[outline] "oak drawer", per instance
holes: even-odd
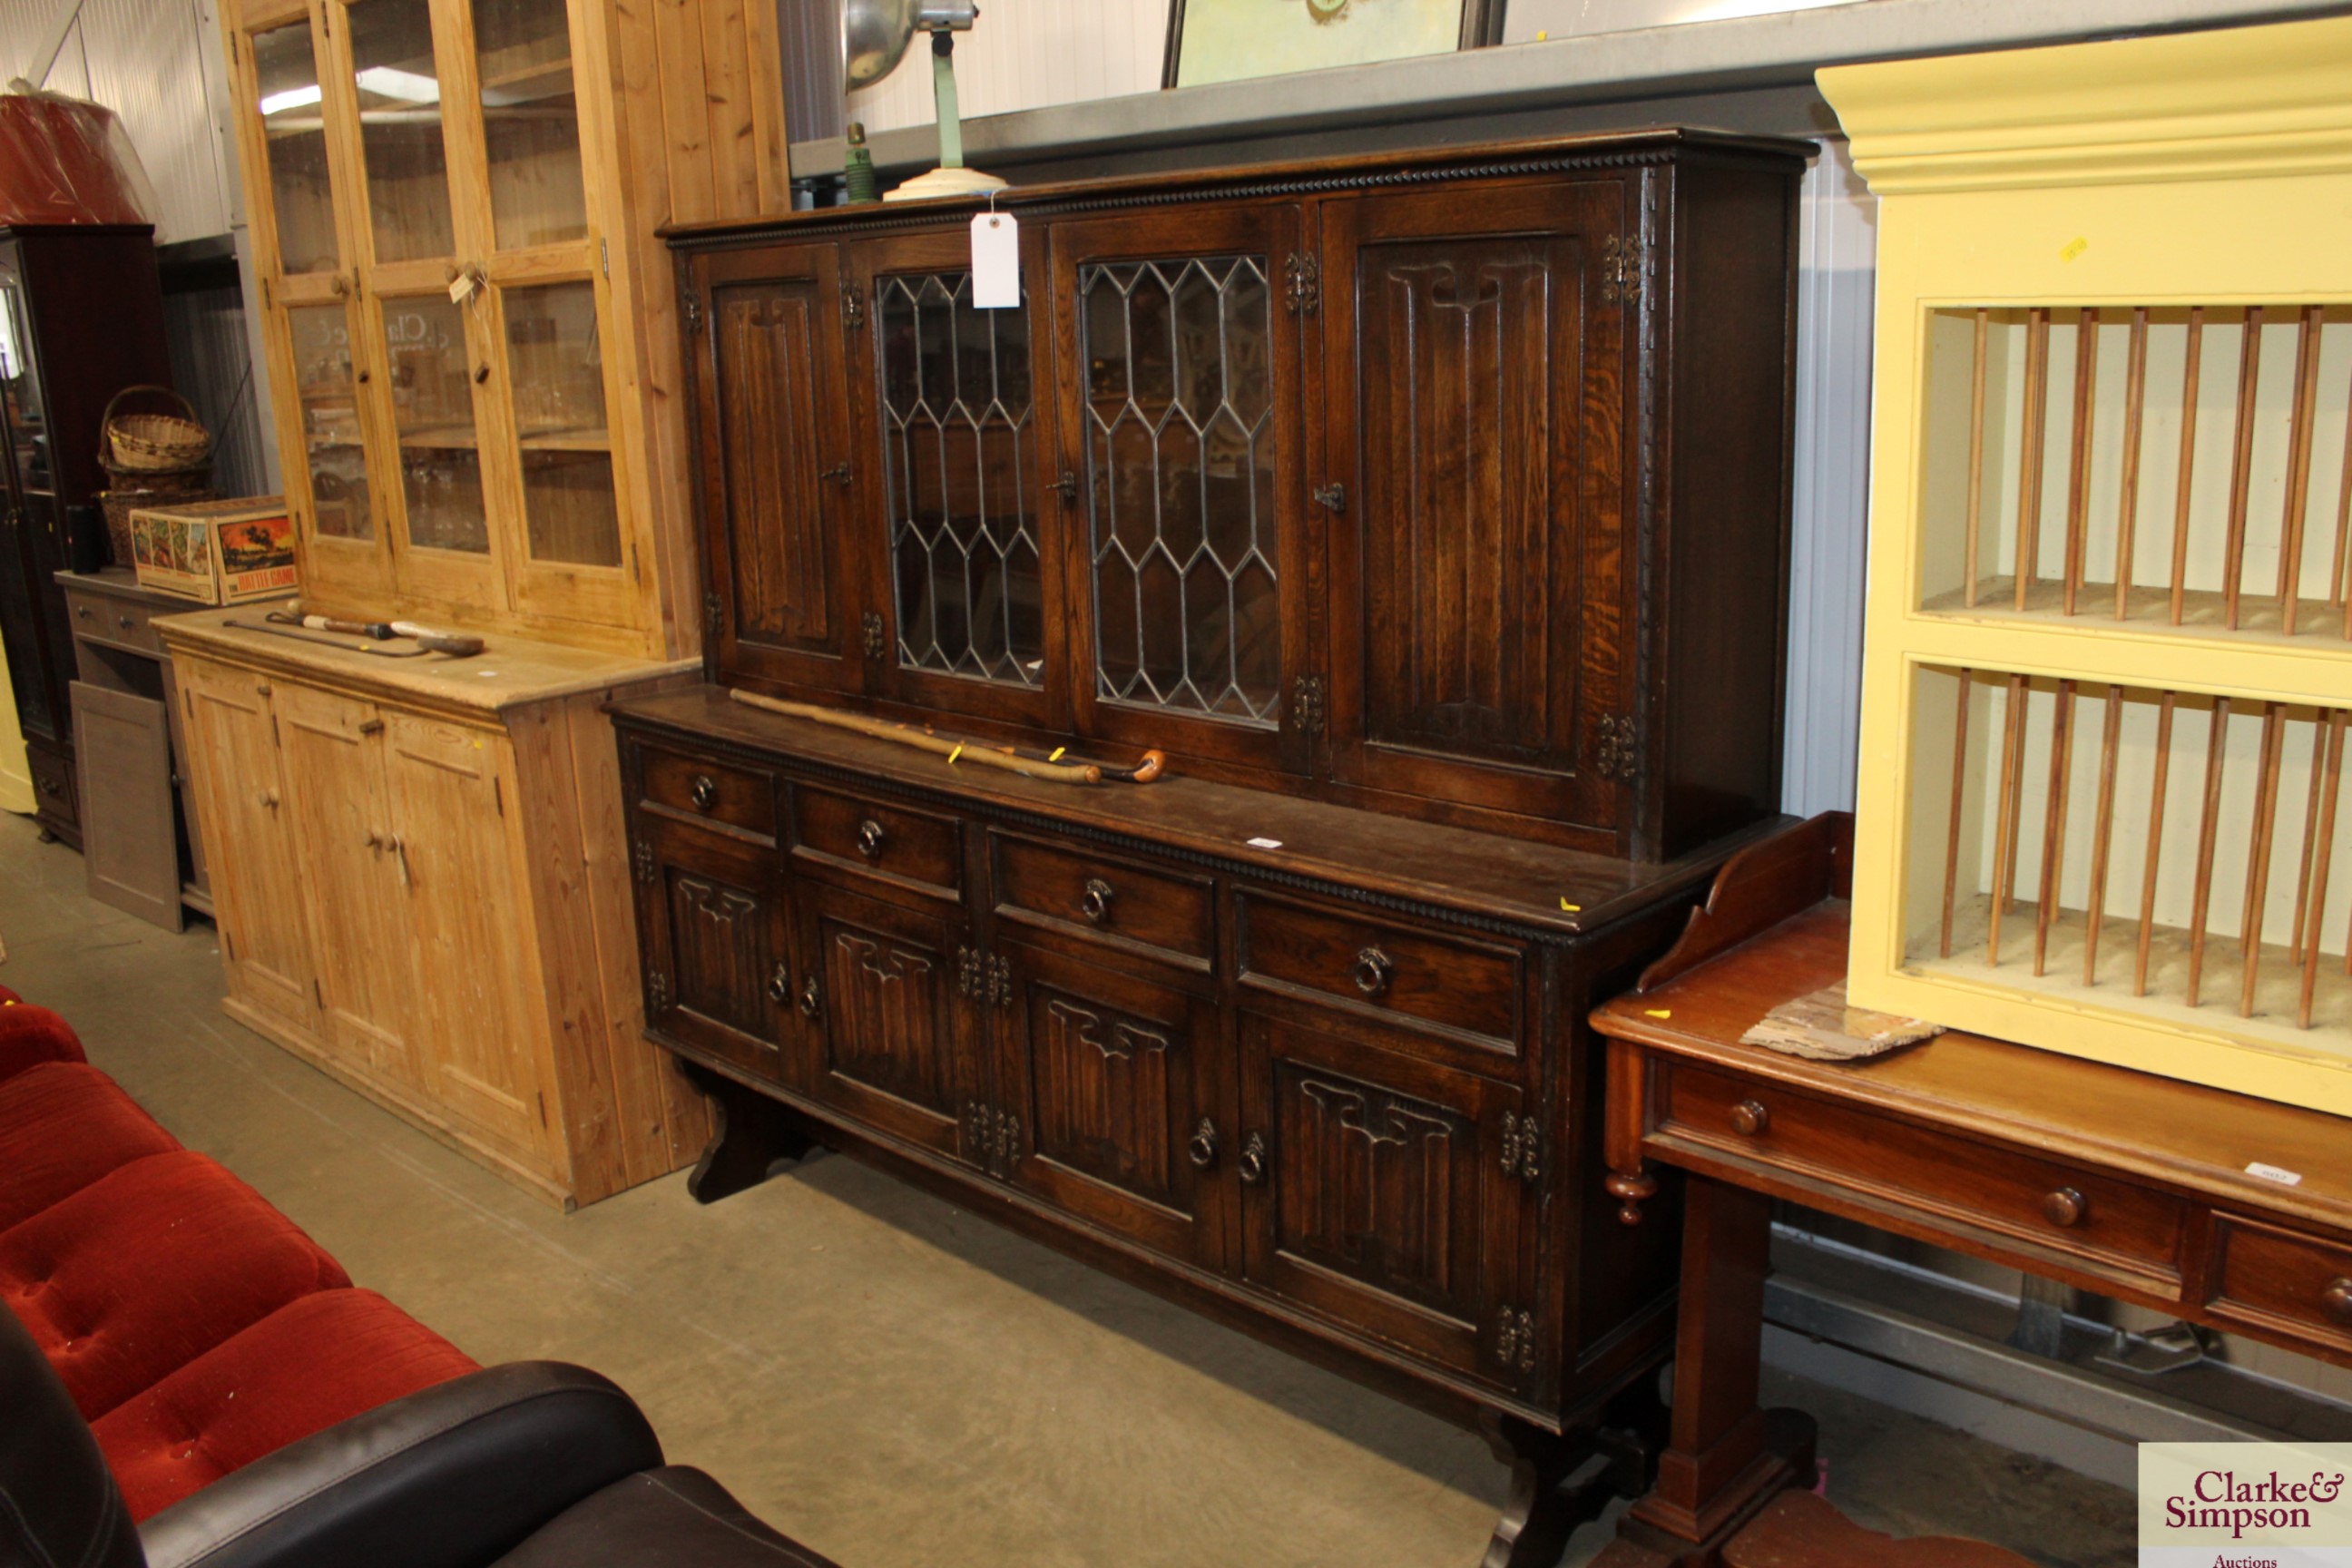
[[[1289,984],[1465,1033],[1516,1049],[1520,1035],[1522,959],[1519,950],[1244,893],[1241,901],[1241,967],[1243,974]]]
[[[896,879],[954,891],[961,886],[961,826],[956,819],[910,808],[859,800],[849,795],[799,784],[793,791],[796,842],[805,851]]]
[[[774,780],[768,773],[646,747],[642,752],[643,795],[646,802],[685,816],[707,818],[773,840],[776,826]]]
[[[2281,1333],[2306,1337],[2340,1349],[2352,1350],[2352,1249],[2256,1220],[2218,1214],[2214,1216],[2211,1267],[2208,1274],[2210,1307],[2215,1317]]]
[[[1212,885],[1204,879],[1188,879],[1017,837],[994,837],[994,891],[999,905],[1200,962],[1212,962],[1214,952],[1214,903]]]
[[[156,612],[147,605],[106,595],[68,589],[67,595],[75,635],[132,648],[162,658],[165,654],[160,635],[152,624]],[[203,607],[191,603],[186,608],[194,609]]]
[[[2139,1277],[2177,1282],[2185,1206],[2180,1200],[2113,1177],[1990,1146],[1695,1067],[1672,1063],[1661,1098],[1663,1130],[1724,1149],[1738,1157],[1858,1191],[1863,1197],[1913,1207],[2099,1263],[2118,1264]]]

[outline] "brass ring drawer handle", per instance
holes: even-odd
[[[2068,1228],[2078,1226],[2089,1216],[2089,1202],[2079,1190],[2069,1186],[2054,1190],[2046,1195],[2042,1204],[2043,1215],[2053,1225]]]
[[[880,823],[871,818],[860,823],[856,835],[856,841],[859,851],[867,860],[877,860],[882,853],[887,838],[886,831]]]
[[[805,977],[797,1000],[799,1009],[804,1017],[814,1020],[817,1017],[821,1007],[821,994],[816,974],[812,973]]]
[[[1188,1156],[1194,1168],[1206,1170],[1214,1163],[1219,1144],[1218,1136],[1213,1121],[1204,1116],[1190,1142],[1188,1147]]]
[[[1262,1136],[1255,1131],[1249,1135],[1237,1164],[1237,1172],[1243,1183],[1251,1185],[1262,1184],[1266,1173],[1266,1150]]]
[[[789,1003],[792,999],[791,978],[787,963],[780,961],[773,967],[766,990],[772,1001],[779,1005]]]
[[[2326,1315],[2336,1323],[2352,1326],[2352,1278],[2339,1278],[2331,1281],[2322,1293],[2321,1301]]]
[[[691,783],[689,798],[696,809],[707,813],[712,809],[718,799],[719,790],[715,780],[709,775],[697,775]]]
[[[1086,881],[1079,901],[1080,912],[1089,923],[1100,925],[1108,921],[1116,894],[1113,887],[1106,880],[1097,878]]]
[[[1759,1101],[1750,1099],[1738,1103],[1730,1110],[1729,1121],[1734,1131],[1744,1137],[1760,1137],[1769,1130],[1771,1118],[1769,1109]]]
[[[1367,996],[1378,996],[1387,989],[1393,975],[1394,968],[1392,960],[1377,946],[1368,946],[1359,951],[1349,971],[1357,988]]]

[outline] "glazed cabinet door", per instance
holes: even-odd
[[[1611,739],[1630,719],[1632,555],[1623,517],[1625,310],[1612,275],[1624,213],[1621,185],[1606,181],[1363,196],[1327,203],[1321,218],[1326,455],[1315,489],[1329,531],[1332,658],[1329,722],[1334,776],[1348,784],[1614,830],[1622,812]]]
[[[637,911],[648,1028],[662,1040],[715,1058],[763,1079],[784,1082],[792,1005],[800,990],[791,961],[784,900],[770,851],[639,813],[634,825]]]
[[[980,955],[969,944],[962,918],[954,912],[915,908],[802,877],[794,884],[803,1040],[808,1093],[890,1137],[982,1163],[985,1151],[964,1149],[962,1129],[969,1111],[985,1107],[989,1085],[973,1013],[986,1002]]]
[[[1019,307],[983,310],[974,302],[968,230],[870,241],[845,248],[845,302],[861,323],[851,376],[874,389],[857,406],[859,456],[849,480],[866,550],[865,612],[882,626],[873,689],[928,708],[1059,728],[1066,726],[1066,618],[1049,609],[1062,604],[1061,561],[1048,542],[1068,519],[1075,483],[1057,475],[1050,427],[1050,342],[1041,245],[1026,246]]]
[[[543,1094],[551,1076],[540,945],[520,859],[522,839],[509,803],[520,797],[507,738],[427,716],[395,712],[388,715],[381,746],[391,833],[384,856],[398,879],[404,944],[413,949],[417,975],[415,1049],[425,1093],[487,1141],[534,1164],[549,1142],[550,1110]]]
[[[1076,476],[1075,502],[1062,508],[1076,608],[1072,691],[1079,731],[1116,742],[1303,773],[1310,766],[1312,734],[1290,699],[1321,670],[1310,630],[1310,570],[1320,546],[1320,514],[1307,515],[1304,481],[1302,323],[1308,316],[1312,271],[1300,246],[1298,209],[1286,205],[1170,211],[1054,225],[1050,232],[1055,319],[1076,350],[1059,357],[1061,471]]]
[[[318,1012],[299,848],[286,796],[270,681],[251,672],[182,657],[173,665],[191,744],[185,755],[196,773],[202,828],[209,837],[215,911],[233,994],[241,1003],[309,1035],[315,1027]]]
[[[833,246],[772,246],[696,258],[689,269],[685,311],[690,335],[699,322],[699,342],[689,342],[701,522],[704,531],[709,642],[722,665],[760,679],[845,690],[863,685],[870,644],[852,605],[852,583],[859,572],[849,522],[856,476],[842,358],[848,326]],[[870,652],[879,655],[878,625]]]
[[[994,1151],[999,1173],[1076,1216],[1183,1261],[1222,1268],[1231,1157],[1222,1131],[1230,1120],[1220,1105],[1221,1085],[1228,1080],[1213,990],[1118,954],[1102,967],[1020,941],[1000,939],[994,954],[1005,964],[1004,1003],[994,1010],[999,1043]]]
[[[386,720],[374,705],[290,682],[279,682],[273,699],[284,759],[286,804],[298,842],[324,1020],[323,1045],[340,1062],[371,1078],[415,1091],[425,1086],[416,1061],[412,1014],[425,978],[413,962],[404,880],[384,786],[382,736]]]
[[[1445,1371],[1519,1390],[1531,1388],[1546,1350],[1538,1343],[1522,1241],[1532,1235],[1533,1194],[1509,1139],[1523,1106],[1517,1088],[1406,1052],[1372,1045],[1335,1015],[1328,1031],[1244,1013],[1241,1019],[1244,1135],[1234,1157],[1243,1194],[1244,1273],[1251,1282],[1335,1322],[1370,1334]]]

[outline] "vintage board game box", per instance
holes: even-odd
[[[249,497],[159,506],[132,510],[130,517],[135,574],[141,586],[208,605],[227,605],[253,599],[283,597],[298,586],[291,522],[282,497]]]

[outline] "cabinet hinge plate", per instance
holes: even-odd
[[[649,1016],[666,1012],[669,1006],[670,990],[669,980],[665,973],[657,970],[647,973],[646,985]]]
[[[1312,737],[1321,732],[1325,723],[1325,697],[1323,682],[1318,675],[1301,675],[1294,679],[1292,690],[1291,720],[1301,733]]]
[[[1531,1312],[1506,1305],[1499,1311],[1496,1323],[1496,1350],[1498,1362],[1507,1369],[1530,1373],[1535,1369],[1537,1350],[1534,1321]]]
[[[842,312],[845,328],[850,331],[861,330],[866,321],[866,302],[861,286],[853,280],[841,284]]]
[[[705,620],[708,631],[714,637],[721,630],[724,619],[724,604],[719,595],[715,592],[707,593],[704,603]]]
[[[687,334],[690,336],[699,331],[702,321],[702,308],[698,294],[690,289],[681,289],[680,298],[680,307],[684,330]]]
[[[887,626],[883,616],[878,612],[868,611],[861,617],[861,631],[865,654],[870,659],[881,659],[887,652]]]
[[[1639,756],[1633,719],[1629,715],[1604,715],[1599,722],[1593,762],[1595,772],[1603,779],[1633,780],[1639,772]]]
[[[1534,1118],[1519,1118],[1507,1111],[1502,1120],[1500,1166],[1506,1176],[1516,1176],[1524,1183],[1533,1184],[1541,1176],[1540,1152],[1541,1135]]]
[[[649,885],[655,880],[655,857],[651,841],[640,839],[634,847],[632,858],[635,877],[639,883]]]
[[[1639,233],[1608,237],[1603,242],[1601,274],[1601,297],[1604,303],[1632,305],[1638,302],[1649,277],[1649,248]]]
[[[1284,299],[1286,310],[1293,315],[1314,315],[1319,309],[1320,288],[1319,278],[1319,262],[1311,253],[1293,252],[1286,257],[1285,264]]]

